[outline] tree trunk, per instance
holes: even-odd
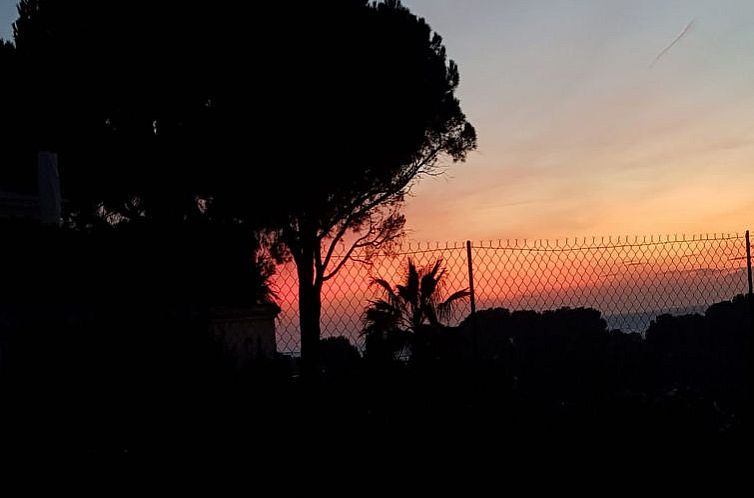
[[[313,285],[308,285],[303,282],[299,282],[299,305],[301,337],[301,349],[302,359],[307,362],[316,360],[318,356],[318,345],[321,333],[320,326],[321,304],[321,298],[319,289]]]
[[[306,373],[312,373],[318,361],[318,349],[321,333],[320,325],[321,309],[321,286],[315,273],[313,252],[302,251],[301,258],[296,258],[299,289],[299,311],[301,338],[301,344],[302,366]]]

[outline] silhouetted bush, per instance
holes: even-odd
[[[323,339],[320,344],[320,360],[323,370],[329,375],[337,377],[350,374],[355,374],[359,367],[361,362],[361,356],[356,347],[352,345],[346,337],[338,336]]]
[[[750,301],[743,296],[736,296],[733,300],[720,302],[709,307],[703,315],[695,314],[678,316],[662,315],[652,322],[646,333],[646,344],[652,359],[654,381],[660,389],[698,389],[712,397],[717,403],[740,404],[746,396],[748,368],[746,363],[750,360],[752,327]]]
[[[215,304],[252,304],[268,297],[267,274],[257,271],[252,246],[239,244],[240,234],[209,227],[164,229],[156,225],[126,226],[87,233],[27,224],[5,223],[0,227],[3,241],[0,256],[0,366],[0,386],[7,397],[8,406],[1,418],[15,420],[44,440],[58,437],[85,448],[101,431],[111,437],[130,438],[129,434],[160,432],[167,425],[182,426],[212,415],[211,401],[231,389],[238,375],[217,340],[210,334],[208,309]],[[92,444],[110,444],[103,440]]]

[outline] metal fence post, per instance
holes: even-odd
[[[475,314],[476,310],[475,295],[474,285],[473,270],[472,256],[471,247],[471,241],[467,239],[466,245],[467,253],[468,273],[469,287],[470,297],[471,315]]]
[[[470,316],[472,331],[472,356],[476,364],[478,361],[478,333],[474,284],[473,271],[473,264],[471,246],[471,240],[466,241],[469,288],[471,313]]]
[[[749,240],[749,231],[746,229],[746,269],[749,279],[749,292],[746,296],[746,301],[748,301],[749,321],[749,337],[746,343],[746,353],[747,364],[751,365],[751,360],[754,353],[752,349],[752,341],[754,338],[754,297],[752,297],[751,278],[751,243]],[[750,408],[752,400],[752,371],[750,366],[746,374],[746,399],[746,403]]]
[[[752,275],[751,252],[750,239],[749,230],[747,230],[745,234],[746,246],[747,267],[748,281],[748,296],[751,301],[752,298]]]

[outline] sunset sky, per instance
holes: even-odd
[[[460,96],[464,109],[479,133],[479,150],[463,165],[451,168],[447,178],[425,180],[417,189],[407,212],[416,239],[478,239],[518,237],[562,237],[580,235],[733,231],[746,229],[754,219],[754,3],[749,0],[574,0],[570,1],[514,0],[408,0],[404,2],[443,35],[449,55],[459,63],[461,74]],[[686,34],[653,65],[655,58],[694,20]]]
[[[449,55],[461,66],[461,104],[479,133],[479,148],[465,164],[451,167],[445,177],[425,179],[415,190],[406,210],[413,239],[425,240],[571,237],[585,235],[744,231],[754,219],[754,3],[750,0],[547,0],[407,0],[403,2],[443,36]],[[0,36],[8,38],[15,13],[15,0],[0,0]],[[666,52],[662,53],[687,28],[684,35]]]

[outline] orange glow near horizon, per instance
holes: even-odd
[[[702,311],[708,305],[731,298],[746,291],[745,241],[741,235],[710,236],[626,238],[607,240],[592,239],[564,242],[472,243],[472,257],[477,310],[500,307],[516,310],[545,310],[563,307],[590,307],[598,309],[607,318],[609,327],[641,332],[656,313]],[[421,267],[442,258],[446,271],[443,291],[445,295],[469,287],[466,249],[463,244],[407,244],[394,256],[377,256],[370,266],[354,262],[346,264],[340,273],[323,287],[322,329],[324,337],[344,335],[359,345],[362,313],[370,300],[380,296],[380,290],[369,285],[371,277],[382,277],[393,285],[402,281],[408,257]],[[274,280],[282,309],[278,324],[280,349],[296,349],[298,342],[298,322],[295,268],[291,264],[280,268]],[[454,326],[470,313],[469,302],[462,302],[449,323]],[[637,322],[627,315],[648,313]]]

